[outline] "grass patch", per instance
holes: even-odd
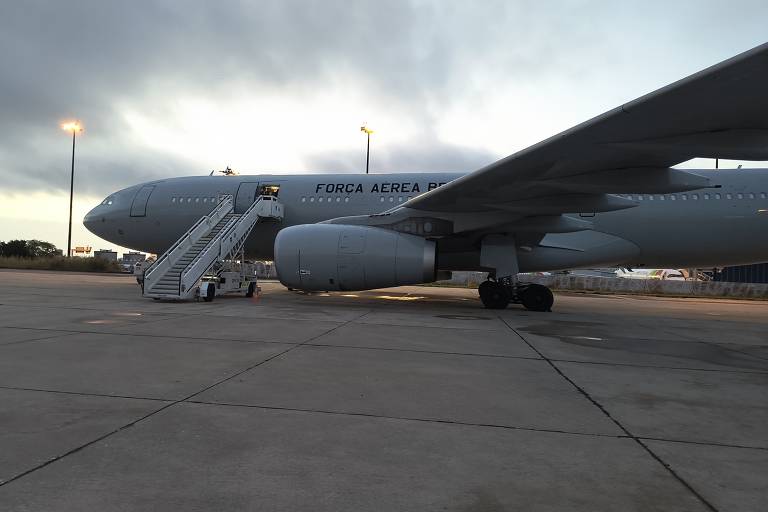
[[[116,262],[92,257],[87,258],[81,257],[76,257],[66,258],[62,256],[28,258],[0,256],[0,268],[38,270],[76,271],[81,272],[121,272],[121,268]]]

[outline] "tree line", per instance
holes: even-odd
[[[62,255],[62,251],[52,244],[48,242],[32,239],[34,240],[11,240],[7,242],[0,241],[0,256],[11,257],[29,258],[48,257]]]

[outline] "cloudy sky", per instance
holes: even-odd
[[[65,247],[71,141],[58,127],[63,120],[80,118],[86,127],[77,147],[74,243],[108,248],[80,225],[83,214],[113,190],[155,178],[203,174],[228,166],[246,173],[360,172],[364,169],[365,138],[358,128],[365,121],[373,128],[371,172],[473,170],[629,100],[768,40],[768,4],[765,0],[627,1],[378,1],[159,1],[123,2],[103,0],[0,2],[0,239],[41,238]]]

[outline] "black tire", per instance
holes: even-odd
[[[208,283],[206,288],[206,292],[204,296],[203,295],[203,300],[206,302],[212,302],[215,296],[215,285],[212,283]]]
[[[526,309],[539,312],[546,312],[550,311],[554,302],[554,298],[550,289],[546,286],[535,284],[529,284],[520,294],[521,302]]]
[[[255,284],[256,283],[250,282],[245,296],[248,298],[249,298],[253,297],[255,290]]]
[[[505,287],[498,283],[490,280],[480,284],[478,291],[482,302],[485,308],[490,309],[505,309],[508,305],[510,301],[510,296]]]

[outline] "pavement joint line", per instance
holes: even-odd
[[[74,335],[76,333],[58,333],[60,334],[55,334],[38,338],[29,339],[10,342],[4,343],[0,343],[0,348],[7,346],[9,346],[33,342],[48,340],[59,337],[63,337],[70,336]]]
[[[287,407],[200,400],[187,400],[186,403],[231,407],[236,408],[251,408],[260,409],[324,414],[346,416],[354,416],[419,422],[452,424],[466,426],[496,428],[583,436],[631,439],[625,435],[618,435],[529,427],[510,425],[464,422],[456,420],[443,420],[437,419],[382,415],[368,413]],[[21,391],[101,398],[137,400],[141,401],[174,402],[176,399],[136,396],[107,394],[88,392],[81,392],[0,385],[0,390]],[[742,445],[716,442],[683,440],[657,437],[637,436],[643,440],[682,444],[753,450],[768,451],[768,447]]]
[[[403,416],[395,416],[379,414],[358,412],[300,408],[224,402],[197,400],[188,400],[184,403],[227,407],[256,409],[331,415],[346,416],[425,423],[433,423],[462,426],[536,432],[617,439],[631,439],[627,435],[605,434],[594,432],[582,432],[565,430],[498,424],[468,422],[435,418],[423,418]]]
[[[533,350],[541,356],[552,368],[557,373],[579,393],[583,396],[604,414],[609,419],[624,432],[626,436],[635,441],[642,449],[662,466],[675,479],[685,488],[691,493],[706,507],[713,512],[719,512],[717,508],[711,503],[657,454],[640,438],[631,433],[629,429],[618,420],[611,415],[609,411],[584,389],[562,371],[552,360],[548,358],[529,342],[515,329],[511,326],[499,315],[499,317],[507,326],[511,330],[525,343]]]
[[[435,350],[412,349],[391,347],[354,346],[350,345],[343,345],[320,343],[305,343],[306,346],[323,347],[331,348],[352,349],[399,352],[426,354],[466,356],[475,357],[501,358],[506,359],[518,359],[540,361],[543,358],[531,356],[520,356],[501,354],[491,354],[464,352],[443,351]]]
[[[642,436],[638,436],[638,438],[643,440],[663,442],[681,444],[685,444],[705,446],[752,450],[768,451],[768,446],[751,446],[717,442],[697,441],[675,439],[652,437]]]
[[[479,353],[380,347],[366,347],[306,342],[297,342],[256,339],[250,340],[207,337],[199,337],[168,335],[159,335],[140,333],[109,332],[105,331],[85,331],[65,329],[55,329],[9,326],[2,326],[9,329],[55,331],[59,333],[51,336],[0,344],[0,348],[30,342],[47,340],[59,337],[71,336],[76,334],[99,335],[129,336],[143,338],[169,339],[174,341],[191,343],[210,342],[256,343],[290,345],[301,345],[347,349],[379,350],[384,351],[477,357],[481,357],[543,361],[544,357],[506,355],[502,354],[485,354]],[[632,363],[623,363],[600,361],[588,361],[551,358],[550,361],[577,364],[585,364],[673,370],[731,373],[744,374],[761,374],[768,373],[768,369],[764,370],[738,370],[651,365]],[[684,343],[704,343],[706,342],[686,341]],[[751,356],[752,355],[735,350],[734,351],[744,355]],[[760,360],[764,359],[757,356],[752,356]],[[321,333],[320,337],[326,335]]]
[[[735,370],[711,368],[701,368],[683,367],[630,363],[623,363],[596,361],[573,360],[550,358],[551,361],[564,363],[583,364],[614,366],[631,367],[668,370],[687,371],[713,372],[718,373],[754,374],[763,374],[768,373],[768,368],[764,370]]]
[[[503,326],[497,329],[482,329],[460,328],[454,326],[432,325],[418,325],[387,322],[358,322],[362,325],[381,326],[414,327],[418,327],[435,329],[458,330],[456,329],[470,330],[482,332],[500,332],[506,330]]]
[[[142,322],[144,324],[156,321],[164,321],[177,320],[181,318],[207,316],[217,318],[228,318],[232,315],[219,315],[210,313],[206,311],[202,312],[181,312],[161,310],[149,312],[145,311],[141,311],[142,314],[155,315],[164,315],[171,318],[164,318]],[[118,311],[114,309],[101,309],[85,306],[57,306],[36,305],[28,307],[32,307],[57,310],[62,309],[68,310],[101,312],[108,313]],[[277,313],[270,315],[261,315],[257,317],[250,317],[252,318],[270,320],[284,320],[285,318]],[[118,299],[113,301],[110,299],[110,303],[119,302],[124,302],[134,305],[135,301],[122,300]],[[28,306],[13,304],[0,304],[11,307],[22,308]],[[295,319],[291,321],[300,321],[314,322],[318,319]]]
[[[628,336],[610,336],[604,340],[607,341],[622,341],[645,342],[658,342],[688,344],[695,344],[697,343],[710,345],[714,344],[718,345],[722,343],[730,343],[737,344],[741,346],[756,346],[751,344],[740,344],[736,342],[732,342],[728,341],[724,342],[709,342],[691,338],[669,339],[649,338],[641,336],[636,337]],[[537,332],[531,332],[526,330],[526,328],[518,328],[521,332],[531,335],[546,338],[556,338],[560,335],[552,334],[541,334]],[[610,325],[611,328],[617,328],[617,325]],[[645,326],[635,326],[638,327],[645,328]],[[543,340],[547,342],[551,340]]]
[[[219,380],[183,398],[167,403],[159,408],[85,443],[80,445],[35,466],[13,476],[6,480],[0,481],[0,487],[4,486],[52,464],[69,456],[85,449],[113,435],[130,428],[147,419],[180,403],[183,403],[209,390],[241,375],[251,370],[283,355],[295,349],[303,344],[329,333],[352,322],[353,320],[348,321],[336,326],[319,335],[310,338],[299,344],[293,345],[271,356],[261,360],[229,376]],[[358,317],[358,319],[372,312],[369,310]]]
[[[235,342],[246,343],[258,343],[287,344],[294,345],[302,342],[256,340],[234,339],[222,338],[181,336],[173,335],[160,335],[141,333],[111,332],[105,331],[86,331],[70,329],[57,329],[10,326],[1,326],[6,328],[32,330],[40,330],[57,331],[62,336],[73,334],[94,334],[156,338],[169,338],[175,341],[194,340],[188,342],[193,343],[200,341]],[[56,337],[57,335],[51,336]]]
[[[177,399],[149,397],[144,397],[125,395],[106,394],[90,392],[81,392],[61,390],[56,390],[40,388],[21,387],[15,386],[0,385],[0,390],[23,391],[69,395],[76,396],[82,396],[104,398],[126,399],[148,401],[173,402]]]
[[[753,354],[737,349],[730,347],[724,346],[718,343],[712,343],[725,350],[732,351],[749,357],[754,358],[759,360],[768,361],[768,357],[765,357]]]
[[[544,361],[544,358],[539,356],[519,356],[503,354],[488,354],[478,353],[412,349],[388,347],[355,346],[351,345],[343,345],[320,343],[305,343],[309,346],[349,349],[374,350],[425,354],[448,355],[510,359],[515,359],[539,361]],[[558,362],[578,364],[587,364],[611,366],[618,366],[687,371],[696,371],[730,373],[759,374],[768,373],[768,367],[764,370],[736,370],[712,368],[704,368],[669,366],[631,363],[623,363],[604,361],[588,361],[550,358],[551,361]]]

